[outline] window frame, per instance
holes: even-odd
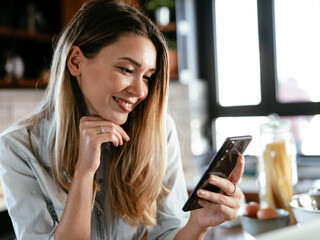
[[[196,10],[198,51],[199,75],[200,79],[207,81],[209,86],[208,106],[209,120],[208,127],[211,132],[211,121],[220,117],[251,116],[266,116],[275,113],[282,117],[315,115],[320,113],[320,102],[305,102],[283,103],[277,101],[276,90],[276,60],[275,37],[274,10],[274,0],[257,0],[258,27],[259,43],[260,67],[261,95],[261,101],[259,105],[241,106],[221,106],[218,101],[216,70],[217,69],[215,31],[215,0],[208,0],[206,1],[196,1]],[[238,96],[241,97],[241,91]]]

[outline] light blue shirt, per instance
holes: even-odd
[[[54,183],[50,170],[51,165],[50,152],[51,139],[49,135],[50,120],[46,119],[30,129],[33,152],[31,148],[27,129],[23,128],[0,137],[0,178],[9,214],[13,223],[15,232],[18,239],[54,239],[54,233],[64,210],[67,193]],[[171,191],[167,197],[159,202],[157,214],[157,225],[148,230],[148,239],[174,239],[176,234],[187,222],[189,215],[181,210],[187,198],[187,193],[180,154],[180,149],[175,125],[171,117],[167,116],[166,123],[167,145],[167,159],[164,183]],[[145,233],[145,227],[141,225],[134,229],[122,220],[113,220],[110,209],[108,192],[106,188],[108,179],[105,175],[109,166],[111,148],[105,143],[102,148],[101,165],[97,171],[96,178],[101,187],[101,191],[97,193],[92,214],[91,233],[91,239],[140,239]]]

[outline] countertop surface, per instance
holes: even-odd
[[[244,232],[241,226],[234,227],[230,228],[227,228],[220,226],[216,227],[214,227],[209,230],[204,239],[205,240],[217,240],[215,239],[222,240],[254,240],[255,238],[248,234],[249,233]]]

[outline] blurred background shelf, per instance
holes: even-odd
[[[4,27],[0,27],[0,36],[1,38],[16,39],[28,40],[32,41],[41,42],[47,42],[51,43],[55,35],[56,34],[50,33],[40,33],[32,31],[23,30],[17,29],[12,29]]]
[[[83,4],[84,0],[48,0],[44,1],[40,0],[13,0],[9,1],[0,1],[0,88],[42,88],[46,86],[43,80],[43,75],[47,74],[50,67],[53,51],[53,46],[58,37],[61,30],[70,20],[74,14]]]
[[[61,1],[51,0],[44,1],[38,0],[14,0],[10,1],[0,1],[0,88],[24,88],[45,87],[46,83],[42,79],[40,84],[38,80],[43,78],[43,74],[48,72],[51,62],[53,51],[53,45],[57,40],[61,30],[71,19],[77,10],[81,7],[85,0],[59,0]],[[171,79],[178,79],[176,44],[176,29],[175,16],[173,15],[166,26],[159,25],[159,28],[163,33],[166,38],[170,49],[171,67]],[[144,9],[148,1],[144,0],[123,0],[131,5],[140,7]],[[154,12],[146,11],[154,20]]]
[[[8,81],[1,79],[0,80],[0,88],[44,88],[46,87],[46,83],[45,83],[40,79],[28,79],[22,78],[24,79],[18,79],[14,81]]]
[[[177,31],[176,30],[176,23],[174,22],[170,22],[168,25],[164,26],[159,25],[158,28],[159,26],[160,31],[162,31],[164,33],[168,33]]]

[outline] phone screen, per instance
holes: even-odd
[[[243,154],[253,137],[249,135],[244,136],[228,137],[218,151],[211,160],[209,165],[207,169],[193,191],[189,197],[183,208],[183,211],[188,211],[197,209],[202,208],[198,203],[199,198],[197,194],[198,189],[205,189],[209,191],[215,192],[219,192],[220,188],[217,187],[208,183],[208,177],[211,175],[216,175],[227,179],[229,175],[235,166],[238,158],[239,154]]]

